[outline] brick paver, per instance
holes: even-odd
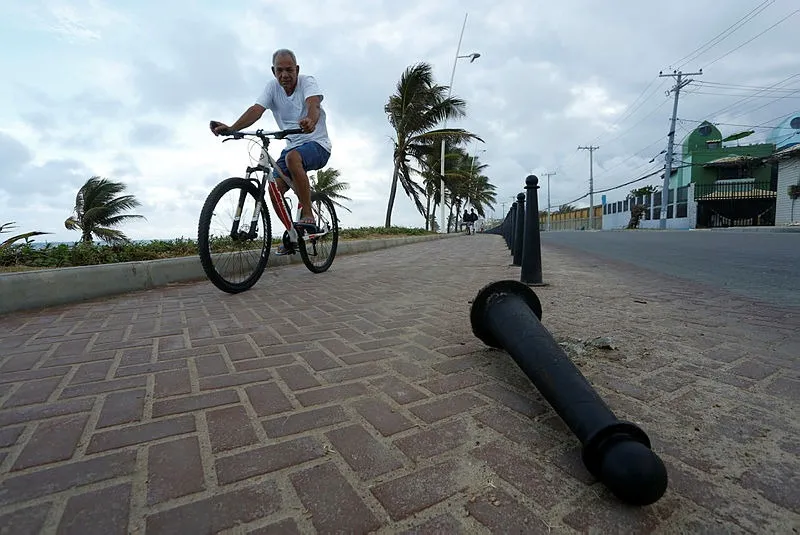
[[[143,533],[470,532],[579,533],[646,532],[789,533],[800,528],[798,393],[800,389],[798,310],[784,310],[548,246],[543,252],[546,287],[538,289],[547,326],[618,415],[642,424],[668,467],[671,487],[658,503],[638,510],[621,504],[581,465],[579,443],[505,353],[484,347],[470,332],[469,304],[479,288],[495,280],[520,277],[499,237],[481,235],[424,243],[337,259],[332,271],[316,277],[298,265],[269,270],[255,289],[232,297],[206,283],[186,284],[81,304],[0,317],[0,533]],[[618,349],[593,349],[580,342],[610,335]]]

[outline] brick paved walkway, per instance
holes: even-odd
[[[578,443],[505,353],[483,347],[470,333],[468,301],[489,281],[518,277],[500,237],[476,235],[339,258],[331,272],[316,277],[299,265],[269,270],[255,289],[237,296],[225,295],[206,283],[184,285],[34,313],[15,314],[0,318],[0,533],[159,533],[430,532],[521,532],[525,533],[628,532],[792,533],[800,527],[799,426],[797,413],[800,367],[797,311],[781,310],[670,281],[667,299],[657,299],[654,290],[664,279],[624,266],[612,266],[551,247],[544,249],[546,288],[536,289],[544,305],[544,324],[569,347],[573,358],[619,416],[641,423],[670,470],[670,489],[656,505],[637,510],[621,505],[580,465]],[[578,339],[612,336],[618,350],[583,349]]]

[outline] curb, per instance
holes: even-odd
[[[0,314],[66,304],[135,291],[146,290],[179,282],[188,282],[207,279],[197,256],[50,269],[0,274]],[[462,236],[458,233],[409,237],[339,241],[337,256],[355,254],[432,240]],[[266,269],[303,262],[299,255],[280,256],[271,255]]]
[[[783,225],[781,226],[758,226],[736,227],[723,227],[715,228],[691,229],[691,230],[703,232],[751,232],[774,233],[796,233],[800,232],[800,225]]]

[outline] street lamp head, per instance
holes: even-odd
[[[482,57],[480,53],[475,52],[470,54],[464,55],[460,55],[456,57],[459,58],[470,58],[470,63],[474,62],[474,61],[480,57]]]

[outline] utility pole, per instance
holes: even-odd
[[[599,146],[591,146],[591,145],[587,147],[581,146],[578,147],[578,150],[589,150],[590,156],[590,164],[589,193],[590,198],[589,217],[589,229],[594,231],[593,224],[594,219],[593,200],[593,151],[599,149]]]
[[[550,214],[551,210],[550,191],[550,176],[556,175],[555,171],[550,173],[542,173],[547,176],[547,202],[548,206],[547,213],[547,223],[546,230],[549,232],[551,229],[551,218]]]
[[[667,223],[667,209],[669,194],[669,186],[672,167],[674,140],[677,111],[680,90],[694,80],[690,79],[683,79],[684,76],[691,76],[702,75],[702,69],[696,73],[683,73],[679,70],[669,74],[663,74],[663,71],[659,73],[659,77],[672,77],[676,78],[676,85],[667,92],[667,96],[670,92],[674,92],[674,99],[673,110],[670,129],[668,137],[668,146],[665,161],[666,159],[665,171],[662,192],[662,197],[659,228],[662,230],[666,229]]]

